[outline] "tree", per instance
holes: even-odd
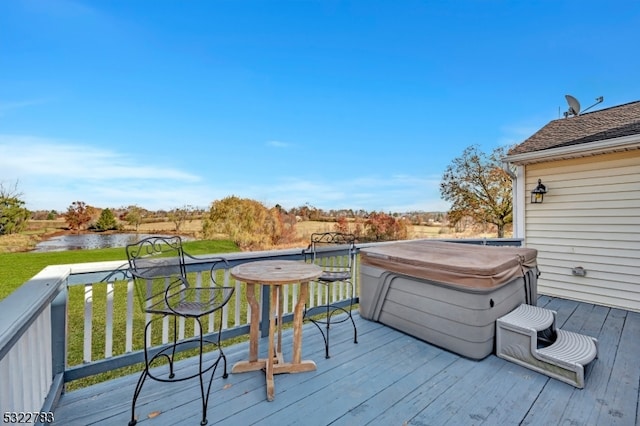
[[[275,245],[292,243],[296,240],[297,236],[296,228],[297,224],[296,216],[290,213],[276,205],[275,207],[270,209],[269,211],[275,223],[274,231],[272,235],[272,243]]]
[[[138,233],[139,227],[142,221],[143,215],[143,209],[135,205],[133,205],[128,207],[126,212],[122,218],[130,225],[135,227],[136,234]]]
[[[342,217],[338,217],[334,226],[334,228],[336,232],[345,233],[349,233],[349,224],[346,217],[344,216],[340,216]]]
[[[118,225],[114,215],[112,211],[108,208],[103,210],[102,210],[101,214],[98,220],[95,225],[95,228],[99,231],[105,231],[115,229],[117,229]]]
[[[25,202],[21,199],[22,195],[17,189],[18,183],[16,182],[13,188],[5,187],[0,181],[0,235],[7,235],[21,232],[25,229],[29,218],[31,214],[29,210],[25,208]]]
[[[252,250],[265,249],[290,238],[295,232],[295,219],[292,215],[284,217],[282,212],[276,208],[269,209],[259,202],[251,199],[242,199],[235,196],[231,196],[220,200],[214,201],[203,222],[203,233],[206,238],[212,238],[219,234],[223,234],[230,238],[243,250]]]
[[[401,218],[394,218],[393,216],[383,213],[372,212],[365,222],[366,234],[369,239],[376,241],[400,240],[408,238],[408,221]]]
[[[170,211],[167,215],[169,220],[174,223],[176,232],[179,232],[181,227],[187,221],[192,221],[192,216],[194,209],[192,206],[185,205],[184,207],[180,208],[176,208]]]
[[[95,208],[88,206],[82,201],[74,201],[68,208],[66,213],[64,215],[66,221],[70,229],[73,230],[80,231],[84,227],[91,221],[93,212]]]
[[[512,222],[512,185],[510,177],[501,166],[501,159],[506,155],[506,148],[502,147],[496,148],[489,156],[482,152],[475,145],[466,148],[461,157],[455,158],[445,171],[440,186],[441,197],[452,204],[448,214],[449,221],[454,225],[466,216],[470,217],[477,223],[489,223],[496,226],[498,237],[503,239],[505,226]]]

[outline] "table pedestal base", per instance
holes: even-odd
[[[275,390],[274,375],[289,373],[296,373],[314,371],[317,369],[315,362],[311,360],[303,360],[298,363],[284,362],[281,352],[277,357],[274,357],[273,363],[269,363],[267,359],[259,359],[256,361],[242,361],[235,363],[232,369],[232,373],[241,373],[260,370],[264,370],[266,378],[267,401],[273,401],[275,397]]]

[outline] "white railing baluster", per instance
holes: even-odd
[[[114,305],[113,301],[114,297],[114,284],[112,281],[106,283],[106,309],[105,316],[106,314],[105,325],[105,358],[110,358],[113,354],[113,313]]]
[[[84,335],[83,358],[83,362],[87,363],[91,362],[92,354],[91,352],[92,348],[92,316],[93,294],[93,288],[91,284],[85,286],[84,297]]]
[[[207,322],[207,326],[206,328],[208,332],[213,332],[215,324],[214,323],[214,315],[213,313],[208,315]],[[214,287],[214,283],[216,271],[211,271],[211,275],[209,280],[208,287]],[[216,282],[217,284],[217,279]]]
[[[228,303],[223,307],[222,316],[222,327],[226,329],[227,327],[228,329],[229,319],[229,305]],[[224,269],[223,274],[223,287],[228,287],[230,286],[229,281],[229,271]]]
[[[246,324],[250,324],[252,309],[251,304],[250,306],[247,302],[247,306],[245,322]],[[248,291],[247,289],[247,285],[245,283],[245,290]],[[262,297],[257,294],[256,293],[256,298],[260,297]],[[238,284],[240,284],[239,282]]]
[[[310,281],[308,287],[308,295],[309,299],[308,304],[308,308],[315,306],[315,298],[316,292],[315,294],[316,285],[317,285],[315,281]]]
[[[293,292],[292,299],[292,307],[295,307],[297,303],[299,296],[300,286],[299,284],[295,284],[293,287],[292,294]]]
[[[152,314],[148,313],[145,313],[145,324],[149,324],[146,328],[145,344],[148,348],[153,346],[152,337],[152,329],[153,325],[149,322],[152,320]],[[152,280],[147,280],[146,297],[147,299],[145,303],[145,307],[147,308],[151,305],[152,301],[150,299],[153,289],[153,285]]]
[[[133,349],[133,329],[134,307],[134,302],[135,294],[134,283],[132,279],[127,282],[127,304],[126,315],[125,348],[125,352],[131,352]]]
[[[283,305],[283,310],[282,314],[285,314],[289,312],[289,290],[290,286],[286,285],[288,286],[283,286],[282,290],[283,290],[283,300],[282,307]]]
[[[193,337],[198,336],[200,332],[198,322],[196,318],[194,318],[193,321]],[[195,287],[203,287],[202,278],[202,273],[203,272],[199,271],[196,274],[196,280]],[[196,301],[200,302],[202,300],[200,292],[196,292]]]
[[[344,294],[346,284],[344,281],[340,281],[338,287],[338,293],[337,300],[343,300],[345,297],[345,292]],[[341,267],[346,268],[348,268],[348,257],[341,257]]]
[[[335,302],[341,300],[340,296],[341,294],[341,287],[343,283],[342,281],[337,281],[339,282],[335,282],[335,284],[332,297],[332,302]],[[335,258],[336,268],[336,269],[340,269],[343,267],[342,256]]]

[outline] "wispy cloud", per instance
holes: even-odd
[[[134,179],[145,179],[150,180],[165,179],[195,182],[201,180],[198,176],[169,167],[163,167],[160,174],[157,167],[145,164],[124,154],[87,145],[68,143],[28,136],[22,136],[0,135],[0,169],[5,174],[15,174],[21,176],[46,176],[62,178],[81,179],[95,181],[106,180],[111,181],[117,179],[125,180]]]
[[[125,154],[84,144],[70,143],[29,136],[0,135],[0,181],[18,182],[30,209],[50,209],[63,210],[73,201],[80,200],[99,207],[117,207],[130,204],[137,204],[149,209],[163,209],[177,207],[185,204],[206,205],[212,200],[208,196],[211,192],[204,188],[201,177],[167,165],[150,166],[146,159],[137,159]]]

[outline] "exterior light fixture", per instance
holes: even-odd
[[[538,179],[538,183],[536,187],[531,192],[531,203],[543,203],[544,194],[547,192],[546,189],[545,185],[542,184],[541,179]]]

